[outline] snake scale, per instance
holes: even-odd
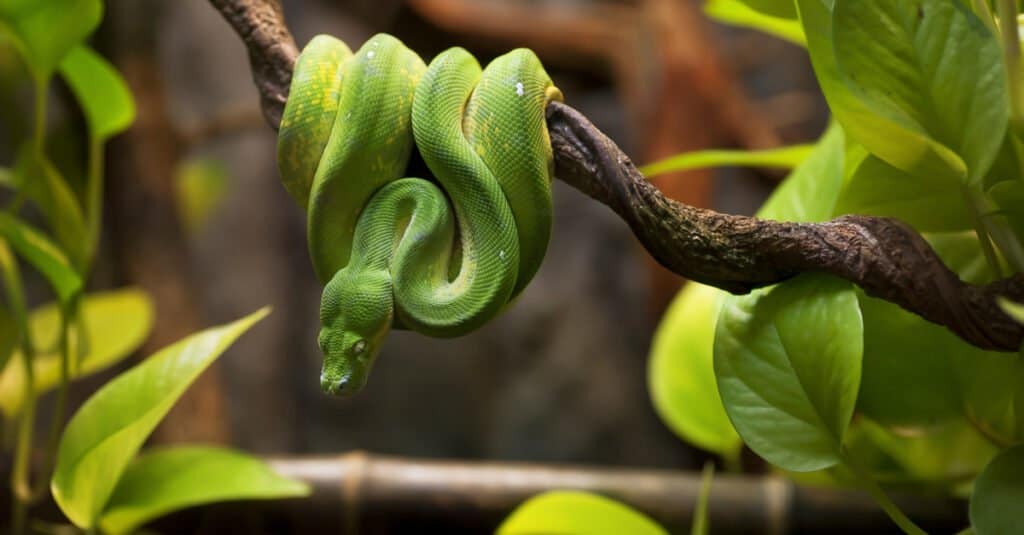
[[[455,337],[474,330],[497,315],[521,292],[535,274],[547,249],[552,219],[550,186],[554,164],[543,112],[550,100],[563,98],[534,54],[521,48],[495,59],[482,70],[476,59],[462,48],[448,49],[427,64],[395,37],[378,33],[354,53],[341,40],[321,34],[310,41],[297,60],[278,136],[278,165],[285,189],[307,213],[308,250],[317,276],[325,286],[321,300],[319,344],[324,356],[320,388],[334,395],[347,395],[361,390],[390,328],[405,328],[436,337]],[[413,148],[419,151],[433,178],[404,177]]]

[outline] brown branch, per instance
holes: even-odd
[[[248,48],[253,78],[260,92],[262,109],[267,122],[276,130],[279,124],[289,89],[293,68],[299,52],[294,40],[285,23],[280,3],[276,0],[210,0],[211,4],[218,10],[240,36]]]
[[[650,254],[668,269],[684,277],[734,293],[742,293],[782,281],[804,272],[825,272],[856,283],[870,295],[888,300],[934,323],[944,326],[978,348],[1016,352],[1024,339],[1024,328],[1000,311],[994,299],[1000,295],[1024,301],[1024,274],[981,286],[967,284],[945,266],[925,240],[910,227],[894,219],[847,215],[824,223],[808,224],[777,222],[698,209],[667,198],[644,178],[625,154],[581,114],[565,104],[554,103],[548,107],[548,124],[555,156],[557,177],[614,210],[630,227]],[[211,0],[241,37],[249,49],[255,81],[261,95],[264,113],[270,127],[278,127],[297,50],[276,0]]]

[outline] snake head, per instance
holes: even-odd
[[[317,340],[324,355],[324,361],[320,379],[322,391],[339,396],[347,396],[358,392],[365,385],[370,370],[379,352],[381,343],[391,326],[393,315],[393,301],[390,279],[386,272],[377,273],[371,272],[349,273],[344,269],[338,272],[325,287],[321,304],[321,329]]]

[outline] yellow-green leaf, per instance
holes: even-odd
[[[756,216],[766,219],[801,222],[822,221],[831,217],[843,180],[846,156],[844,131],[838,124],[832,123],[821,137],[813,150],[776,189],[759,210]]]
[[[260,459],[232,450],[201,446],[159,448],[142,454],[128,465],[116,487],[100,520],[100,525],[105,533],[115,535],[131,533],[146,522],[168,513],[189,507],[222,501],[235,500],[273,499],[308,496],[310,489],[305,483],[284,477],[276,473]]]
[[[941,177],[953,181],[964,179],[967,173],[966,166],[961,158],[950,149],[917,130],[910,128],[884,115],[874,112],[849,89],[837,65],[833,39],[832,3],[819,0],[796,0],[815,73],[831,111],[851,139],[863,145],[871,152],[897,167],[921,176]]]
[[[70,352],[76,356],[80,347],[86,349],[79,363],[71,369],[72,378],[81,377],[103,369],[128,356],[142,344],[150,332],[153,322],[153,305],[145,292],[133,287],[113,291],[92,293],[84,296],[80,305],[80,324],[86,331],[80,334],[74,324],[70,334]],[[34,391],[39,395],[56,387],[60,379],[61,359],[58,349],[60,314],[57,304],[49,304],[33,311],[29,320],[29,327],[40,350],[33,359]],[[20,411],[25,378],[24,371],[15,357],[0,376],[0,409],[6,417],[12,418]]]
[[[15,180],[19,189],[38,206],[45,216],[56,242],[64,252],[73,266],[80,267],[84,265],[86,259],[87,237],[87,228],[81,206],[67,183],[53,164],[30,144],[26,142],[19,151],[15,167]]]
[[[792,19],[796,18],[797,14],[793,0],[739,0],[754,10],[761,13],[775,17]]]
[[[1001,296],[998,300],[1000,307],[1004,312],[1019,323],[1024,324],[1024,304],[1014,302],[1002,297]]]
[[[859,164],[839,197],[836,209],[836,214],[858,214],[897,218],[909,224],[920,232],[954,232],[973,228],[973,219],[961,184],[950,181],[937,180],[933,177],[916,176],[899,169],[874,156],[869,156]]]
[[[82,281],[63,253],[41,233],[26,223],[19,220],[4,211],[0,216],[0,236],[23,258],[43,274],[50,283],[61,302],[66,302],[78,292],[82,285]]]
[[[98,24],[102,16],[102,2],[98,0],[2,0],[0,4],[0,32],[5,31],[13,38],[33,73],[41,81],[47,80],[70,49],[85,39]]]
[[[60,65],[60,70],[81,105],[92,136],[99,142],[124,130],[133,122],[135,115],[135,104],[127,84],[113,66],[88,46],[80,45],[71,49]]]
[[[802,46],[806,46],[806,39],[799,21],[794,19],[796,13],[792,13],[790,17],[781,17],[764,13],[754,9],[743,0],[708,0],[704,5],[704,11],[710,17],[723,23],[758,30]]]
[[[959,162],[958,178],[970,185],[978,185],[987,172],[1001,146],[1009,117],[1009,100],[1004,65],[999,43],[991,31],[963,2],[950,0],[836,0],[832,18],[834,50],[837,70],[847,90],[863,104],[865,111],[950,151]],[[920,176],[917,162],[907,161],[908,139],[897,135],[897,130],[878,130],[865,137],[852,136],[891,165]]]
[[[140,364],[113,379],[86,401],[66,426],[58,450],[56,466],[51,485],[53,497],[67,517],[78,526],[87,529],[95,526],[125,468],[148,436],[193,381],[244,332],[268,313],[267,308],[230,324],[197,333],[161,350]]]
[[[498,528],[497,535],[569,534],[574,535],[667,535],[667,531],[646,516],[616,501],[594,494],[575,491],[550,491],[531,498],[518,507]]]
[[[650,395],[660,417],[670,428],[688,442],[726,457],[735,457],[742,445],[722,405],[713,370],[713,348],[715,328],[723,292],[714,288],[691,282],[679,294],[666,312],[656,332],[652,345],[648,377]]]
[[[758,151],[728,150],[705,150],[684,153],[669,157],[641,167],[640,171],[647,177],[651,177],[666,173],[713,167],[734,166],[790,169],[797,166],[810,155],[815,146],[806,144]]]

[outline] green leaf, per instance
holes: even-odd
[[[67,302],[82,288],[82,281],[63,253],[42,234],[24,222],[20,221],[6,212],[1,212],[0,217],[0,235],[23,258],[43,274],[50,283],[59,299],[63,302]]]
[[[758,30],[802,46],[806,46],[806,40],[799,22],[790,18],[779,17],[765,14],[752,8],[742,0],[708,0],[704,5],[704,11],[709,17],[726,24]]]
[[[1018,176],[1018,166],[1017,145],[1019,144],[1013,132],[1008,130],[1004,138],[1002,145],[982,183],[982,189],[987,192],[993,185],[1007,181],[1019,183]]]
[[[1017,354],[978,351],[953,354],[954,363],[964,400],[967,417],[978,429],[992,440],[1002,445],[1009,445],[1024,441],[1024,388],[1024,358]]]
[[[864,434],[882,451],[898,464],[909,480],[904,482],[918,481],[933,488],[938,487],[956,491],[963,482],[970,482],[985,466],[998,450],[963,418],[950,420],[920,432],[897,434],[865,417],[857,420]],[[877,476],[884,481],[887,474],[875,472]]]
[[[883,424],[907,428],[933,425],[963,415],[959,385],[951,354],[952,350],[962,349],[965,344],[946,328],[929,322],[887,301],[868,297],[859,291],[858,296],[864,324],[864,348],[862,377],[856,410]]]
[[[992,274],[976,235],[973,231],[951,233],[932,233],[923,235],[946,266],[953,271],[964,281],[971,284],[983,284],[991,282]]]
[[[91,293],[84,296],[80,305],[80,322],[86,332],[79,332],[74,324],[70,334],[70,351],[75,356],[81,347],[85,351],[77,366],[72,367],[71,378],[79,378],[103,369],[130,355],[145,341],[153,325],[153,306],[147,294],[136,287],[112,291]],[[60,313],[56,303],[34,309],[28,322],[34,339],[40,348],[33,360],[34,390],[38,396],[56,387],[60,380],[61,357],[58,348]],[[25,379],[23,367],[19,365],[9,365],[0,376],[0,410],[10,419],[20,412],[22,400],[21,394]]]
[[[274,499],[306,496],[311,492],[307,484],[280,476],[260,459],[232,450],[199,446],[187,446],[160,449],[142,454],[128,465],[116,487],[100,520],[103,531],[114,535],[129,533],[149,521],[165,514],[193,506],[229,500]]]
[[[837,67],[835,51],[833,47],[832,2],[821,0],[796,0],[816,76],[834,117],[841,123],[849,138],[863,145],[871,152],[899,168],[909,170],[921,176],[948,177],[952,180],[959,180],[966,172],[963,161],[949,149],[921,134],[872,111],[854,95],[846,85]]]
[[[852,415],[860,382],[863,332],[860,311],[852,285],[827,275],[801,275],[785,283],[741,297],[728,296],[722,306],[715,337],[714,366],[721,396],[730,419],[746,444],[767,461],[787,470],[810,471],[828,467],[839,463],[843,437]]]
[[[977,16],[961,2],[948,0],[836,0],[833,16],[833,44],[837,68],[846,87],[868,112],[901,128],[877,130],[862,138],[857,130],[850,130],[853,137],[891,165],[919,176],[930,177],[921,173],[920,153],[907,154],[924,147],[904,146],[916,135],[948,166],[952,174],[937,174],[965,180],[968,185],[977,185],[988,171],[1002,143],[1009,117],[1009,99],[999,41]],[[931,144],[937,144],[953,152],[947,155]]]
[[[994,458],[976,480],[973,494],[970,501],[969,514],[972,526],[979,535],[998,535],[1024,532],[1024,513],[1021,508],[1024,498],[1024,487],[1021,483],[1024,479],[1024,443],[1005,450]]]
[[[1024,304],[1014,302],[1002,297],[998,298],[998,303],[1001,309],[1008,315],[1016,321],[1024,325]]]
[[[522,504],[504,521],[497,531],[497,535],[536,535],[541,533],[583,535],[667,535],[667,531],[642,514],[620,503],[595,494],[573,491],[550,491],[533,497]]]
[[[60,70],[81,105],[92,137],[101,143],[106,139],[128,128],[135,118],[135,104],[127,84],[113,66],[88,46],[80,45],[70,50],[60,65]]]
[[[86,258],[87,236],[87,229],[81,207],[76,197],[60,174],[50,161],[36,150],[27,142],[19,151],[15,168],[15,178],[19,189],[38,206],[45,216],[56,240],[72,264],[77,267],[83,266]]]
[[[1012,179],[998,182],[992,185],[987,192],[989,196],[999,207],[1001,212],[1010,216],[1024,216],[1024,183],[1020,180]]]
[[[1003,360],[999,353],[986,352],[965,342],[946,328],[929,322],[893,304],[860,294],[860,301],[865,327],[863,374],[857,409],[882,424],[907,429],[933,425],[964,414],[964,406],[975,405],[961,395],[961,387],[982,370],[971,363],[998,362]],[[973,231],[926,235],[925,237],[945,264],[967,282],[977,284],[988,282],[990,275],[984,255]],[[986,396],[998,391],[985,392]]]
[[[787,147],[757,151],[729,150],[706,150],[683,153],[641,167],[640,171],[648,178],[667,173],[712,167],[735,166],[778,168],[789,169],[796,166],[809,156],[814,147],[813,145],[796,145]]]
[[[654,406],[662,420],[684,440],[725,457],[736,457],[742,444],[726,414],[720,398],[714,374],[712,353],[715,327],[723,293],[715,288],[691,282],[677,296],[665,314],[655,334],[652,345],[648,377],[649,388]]]
[[[845,154],[845,139],[843,131],[838,125],[832,124],[823,135],[810,155],[794,170],[772,194],[757,213],[758,217],[783,221],[809,222],[826,220],[831,217],[843,181]]]
[[[1024,391],[1020,387],[1024,382],[1024,358],[1017,354],[981,350],[957,338],[936,332],[929,334],[930,329],[908,331],[903,334],[908,338],[933,335],[948,337],[942,353],[951,360],[965,414],[974,426],[991,440],[999,444],[1008,445],[1024,440]],[[946,265],[966,282],[973,284],[986,284],[993,278],[976,237],[969,232],[959,233],[925,235],[929,242]],[[903,353],[895,352],[889,358],[903,357]]]
[[[961,186],[957,184],[909,174],[874,156],[869,156],[857,168],[849,182],[845,185],[836,207],[836,214],[858,214],[897,218],[909,224],[920,232],[948,232],[973,229],[973,219]]]
[[[95,526],[125,468],[148,436],[193,381],[244,332],[268,313],[266,308],[233,323],[197,333],[161,350],[140,364],[113,379],[86,401],[66,426],[58,450],[56,468],[50,485],[55,500],[67,517],[78,526],[87,529]]]
[[[13,38],[36,78],[42,82],[48,78],[71,48],[83,41],[97,26],[102,16],[102,2],[98,0],[1,0],[0,5],[0,34],[7,33]]]

